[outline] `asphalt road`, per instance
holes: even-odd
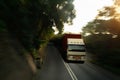
[[[60,55],[60,54],[56,48],[52,45],[48,45],[50,46],[47,46],[46,51],[46,57],[43,65],[41,69],[40,70],[39,69],[35,78],[35,80],[120,80],[120,77],[113,74],[101,68],[86,61],[84,64],[76,63],[68,63],[64,62],[64,61]]]

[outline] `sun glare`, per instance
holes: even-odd
[[[98,9],[100,9],[105,6],[109,6],[113,5],[113,0],[74,0],[74,3],[73,3],[75,7],[76,13],[76,17],[73,21],[73,25],[70,25],[64,24],[64,33],[80,33],[83,26],[84,26],[90,21],[94,19],[98,13]]]

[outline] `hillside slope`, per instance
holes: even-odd
[[[32,57],[28,54],[26,53],[25,55],[25,51],[23,46],[14,38],[6,31],[7,32],[0,32],[0,80],[32,80],[36,69],[35,70],[35,65],[34,65]]]

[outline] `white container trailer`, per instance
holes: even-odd
[[[67,40],[67,60],[78,61],[85,61],[86,54],[85,47],[85,43],[84,45],[83,39],[79,39],[69,38]]]
[[[69,61],[80,61],[84,62],[86,59],[86,51],[84,42],[80,34],[65,34],[63,38],[63,42],[62,45],[64,53],[63,55],[65,55],[65,59]]]

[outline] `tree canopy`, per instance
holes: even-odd
[[[30,49],[33,45],[35,46],[39,46],[40,40],[49,40],[50,37],[54,34],[54,30],[52,28],[54,25],[59,31],[59,33],[62,33],[63,28],[63,24],[65,23],[72,24],[72,20],[75,16],[75,12],[73,2],[73,0],[1,0],[0,3],[0,27],[2,27],[5,25],[8,30],[17,36],[17,38],[21,41],[23,45]],[[0,28],[1,29],[3,28]]]
[[[108,6],[103,8],[99,10],[99,14],[95,17],[97,18],[87,24],[83,29],[83,32],[86,33],[87,32],[93,34],[94,33],[95,34],[99,32],[100,34],[101,32],[104,33],[104,32],[109,33],[115,35],[120,35],[119,31],[120,33],[120,19],[119,21],[120,17],[119,9],[120,7],[117,3],[116,5],[117,0],[116,0],[115,4],[112,6]]]
[[[90,54],[91,53],[93,57],[92,57],[94,60],[95,61],[99,64],[100,63],[102,63],[102,65],[107,65],[108,67],[108,65],[116,68],[116,67],[120,66],[119,64],[120,56],[120,13],[119,11],[120,7],[115,1],[115,4],[113,6],[105,7],[99,10],[99,13],[94,20],[90,22],[84,27],[83,28],[83,37],[86,44],[86,47]],[[118,1],[120,0],[115,0]]]

